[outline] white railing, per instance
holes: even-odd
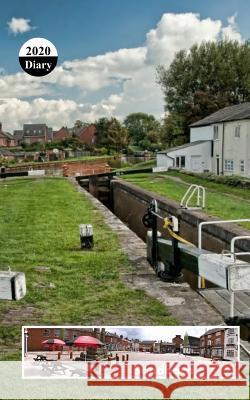
[[[250,217],[245,219],[228,220],[222,221],[224,220],[210,221],[206,221],[199,223],[198,230],[198,248],[202,250],[202,229],[204,225],[220,224],[224,224],[242,222],[250,222]],[[235,253],[235,243],[237,240],[244,239],[250,239],[250,236],[235,236],[231,241],[231,249],[230,251],[233,256],[240,255],[246,255],[250,254],[250,252],[245,252]],[[230,317],[233,318],[234,316],[234,292],[229,290],[230,294]],[[198,288],[200,289],[202,285],[202,278],[200,275],[198,278]]]
[[[205,208],[206,198],[206,192],[204,187],[199,185],[193,184],[188,188],[188,189],[185,194],[181,200],[180,206],[183,208],[190,209],[196,209]],[[197,194],[196,201],[196,205],[195,207],[191,207],[188,205],[191,200],[195,194]]]

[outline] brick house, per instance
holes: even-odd
[[[23,140],[23,130],[14,130],[13,133],[14,138],[18,146],[19,145],[20,145]]]
[[[91,124],[86,127],[83,127],[78,130],[77,129],[76,136],[81,143],[87,145],[92,146],[95,144],[96,140],[96,128],[94,124]]]
[[[92,336],[98,339],[106,345],[107,349],[111,351],[114,350],[127,351],[132,349],[132,341],[128,339],[118,335],[115,333],[106,332],[105,328],[63,328],[45,328],[28,328],[28,333],[27,350],[32,352],[33,351],[43,351],[44,349],[42,342],[48,339],[52,339],[57,338],[65,341],[67,349],[71,349],[74,341],[78,337],[84,335],[88,336]]]
[[[53,140],[53,133],[52,128],[50,128],[45,124],[41,123],[43,124],[24,124],[23,127],[23,141],[28,144],[30,144],[42,142],[49,142]]]
[[[7,132],[4,132],[2,129],[2,123],[0,123],[0,147],[14,147],[16,146],[16,142],[14,136]]]
[[[65,128],[64,126],[62,127],[57,131],[54,131],[53,134],[53,140],[55,141],[59,141],[67,139],[69,139],[71,136],[69,131],[66,126]]]
[[[176,335],[172,340],[172,342],[175,346],[175,352],[180,352],[181,346],[183,344],[183,340],[181,336],[182,335]]]
[[[206,358],[216,358],[223,359],[224,357],[224,348],[225,332],[225,328],[215,328],[209,330],[203,335],[200,338],[200,355]]]
[[[28,351],[43,351],[44,349],[42,342],[48,339],[52,339],[57,338],[63,340],[67,343],[71,343],[79,336],[84,335],[88,335],[95,336],[93,330],[94,329],[78,329],[56,328],[28,328],[28,343],[27,347]]]

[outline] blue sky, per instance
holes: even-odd
[[[55,44],[58,50],[60,61],[100,54],[126,47],[138,47],[144,42],[146,33],[155,26],[164,12],[191,12],[200,13],[201,18],[211,17],[226,22],[227,17],[237,13],[237,22],[244,37],[250,39],[250,26],[249,22],[250,12],[250,2],[246,0],[219,0],[206,1],[194,0],[190,1],[186,0],[179,1],[165,0],[72,0],[72,2],[64,0],[44,0],[40,2],[29,0],[10,0],[1,3],[0,30],[0,60],[6,70],[10,73],[20,70],[17,56],[19,49],[24,41],[35,36],[48,38]],[[8,33],[7,23],[13,16],[30,19],[36,29],[19,36],[14,37]]]
[[[226,35],[237,40],[250,39],[250,26],[249,22],[250,4],[249,0],[212,0],[208,1],[192,0],[133,0],[74,0],[70,2],[65,0],[38,1],[22,0],[9,0],[1,3],[0,29],[0,118],[8,130],[17,129],[22,123],[30,121],[35,122],[47,118],[49,124],[58,127],[63,118],[63,122],[69,126],[77,118],[89,120],[105,115],[114,115],[120,118],[135,110],[149,112],[159,117],[163,114],[163,101],[160,89],[155,83],[155,68],[160,62],[168,66],[176,51],[190,46],[200,40],[217,40]],[[22,73],[18,60],[19,50],[23,43],[33,37],[44,37],[54,43],[57,48],[59,57],[57,69],[46,78],[32,78]],[[26,27],[22,30],[10,30],[8,26],[14,17],[18,22],[22,18]],[[24,121],[23,109],[27,110]]]

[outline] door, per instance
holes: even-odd
[[[202,165],[202,161],[201,161],[202,159],[200,155],[191,156],[191,170],[194,172],[203,172]]]
[[[216,171],[217,175],[220,175],[220,160],[218,157],[216,160]]]

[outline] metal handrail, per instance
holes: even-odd
[[[247,235],[243,236],[238,236],[234,237],[231,241],[231,252],[235,254],[240,255],[249,254],[249,252],[241,253],[243,252],[239,253],[235,253],[235,242],[239,240],[245,239],[246,240],[250,240],[250,236],[249,235],[245,236]]]
[[[250,218],[246,218],[247,219],[224,220],[206,221],[200,222],[198,226],[198,248],[201,249],[202,249],[202,229],[204,225],[221,224],[233,223],[238,222],[250,222]],[[202,278],[200,275],[198,278],[198,288],[201,289]]]
[[[197,196],[196,207],[194,208],[205,208],[206,192],[204,187],[199,185],[193,184],[188,188],[188,189],[181,200],[181,204],[180,202],[181,207],[188,209],[188,204],[196,192],[197,192]],[[202,206],[200,205],[201,193],[202,191]],[[189,198],[188,196],[189,194]],[[184,203],[185,201],[185,205]]]

